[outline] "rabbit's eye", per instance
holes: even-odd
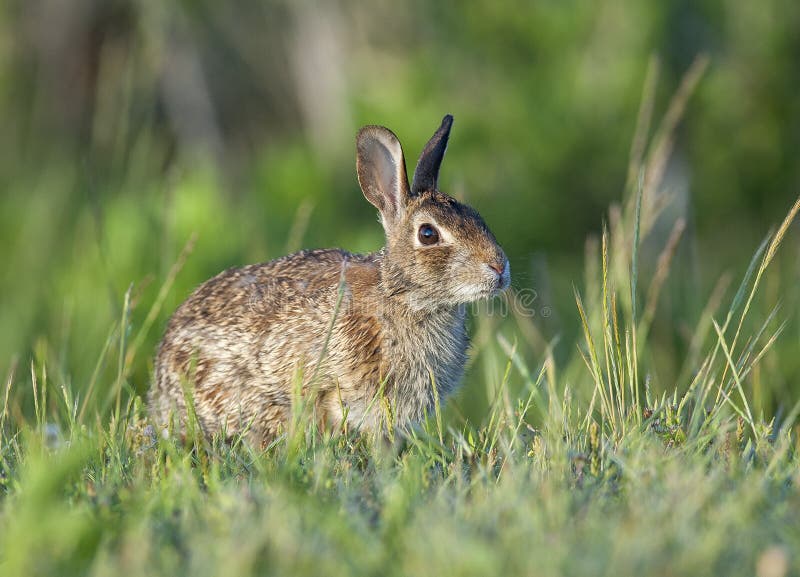
[[[426,223],[421,225],[418,232],[418,238],[421,244],[426,245],[431,245],[436,244],[439,240],[439,233],[437,229],[432,225]]]

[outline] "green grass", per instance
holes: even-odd
[[[155,436],[147,421],[136,376],[151,363],[147,338],[161,317],[174,282],[191,251],[192,240],[150,302],[141,303],[135,291],[128,290],[89,380],[74,383],[43,344],[36,347],[31,364],[16,363],[8,374],[0,401],[0,575],[430,575],[800,575],[800,461],[796,405],[772,415],[756,409],[757,390],[781,369],[768,366],[784,326],[775,302],[797,281],[773,273],[778,252],[800,207],[796,202],[781,225],[759,246],[728,303],[714,290],[691,331],[689,352],[674,386],[658,395],[650,384],[657,348],[649,336],[657,328],[653,312],[665,290],[682,225],[676,223],[649,279],[640,278],[640,248],[664,208],[654,193],[670,151],[675,124],[705,64],[699,60],[682,85],[650,147],[634,146],[625,203],[612,209],[596,251],[590,252],[587,283],[574,293],[584,338],[571,357],[558,361],[530,318],[478,315],[472,374],[481,369],[489,406],[477,420],[464,418],[451,403],[394,444],[352,432],[317,431],[314,417],[300,406],[285,435],[263,452],[238,442],[227,445],[192,434],[186,443]],[[650,125],[646,90],[642,127]],[[634,140],[645,142],[647,129]]]
[[[773,575],[800,571],[796,552],[800,550],[800,472],[794,410],[780,421],[753,416],[744,386],[781,327],[746,336],[741,330],[762,279],[799,207],[797,203],[781,227],[759,249],[725,315],[713,322],[715,333],[686,390],[652,399],[639,359],[647,345],[632,302],[629,317],[619,311],[623,295],[614,290],[614,270],[636,270],[635,260],[615,269],[613,231],[603,236],[600,297],[588,308],[578,294],[578,309],[586,334],[579,352],[590,397],[578,395],[549,356],[532,368],[498,332],[506,363],[485,422],[475,425],[436,414],[396,446],[352,433],[318,432],[302,411],[285,436],[263,453],[240,443],[229,446],[196,437],[185,444],[154,437],[138,395],[126,393],[124,379],[134,330],[125,311],[114,344],[119,377],[91,417],[77,390],[51,379],[44,364],[30,366],[34,415],[27,419],[11,393],[21,378],[11,373],[5,389],[0,441],[0,571],[1,575],[153,574],[440,575],[680,574]],[[514,379],[523,384],[516,400],[507,383]],[[641,217],[641,195],[633,214]]]

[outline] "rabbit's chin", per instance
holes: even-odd
[[[472,285],[461,287],[453,293],[455,303],[461,304],[465,304],[485,299],[489,299],[500,295],[508,288],[508,284],[502,284],[498,286]]]
[[[429,294],[421,295],[410,295],[406,297],[406,303],[412,310],[421,311],[435,311],[444,308],[458,307],[479,301],[493,298],[502,294],[507,289],[507,285],[498,286],[476,285],[464,285],[450,292],[444,298],[440,295],[432,299]]]

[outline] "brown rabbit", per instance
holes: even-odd
[[[290,415],[297,390],[313,401],[317,418],[330,425],[385,431],[387,426],[401,427],[420,421],[434,406],[435,400],[453,392],[462,377],[468,343],[465,325],[465,304],[496,294],[510,286],[510,268],[506,256],[478,212],[436,189],[438,175],[453,119],[448,114],[421,154],[409,188],[402,148],[395,134],[381,126],[364,126],[357,135],[357,174],[364,196],[379,210],[387,245],[376,253],[356,255],[338,249],[303,251],[267,263],[226,270],[199,287],[173,314],[157,353],[154,384],[149,395],[149,410],[160,427],[167,427],[173,414],[178,432],[185,426],[187,397],[192,399],[199,425],[206,435],[246,433],[253,442],[265,443],[280,433]]]

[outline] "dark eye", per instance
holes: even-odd
[[[439,240],[439,232],[433,225],[425,223],[420,226],[418,233],[418,238],[421,244],[426,245],[431,245],[436,244]]]

